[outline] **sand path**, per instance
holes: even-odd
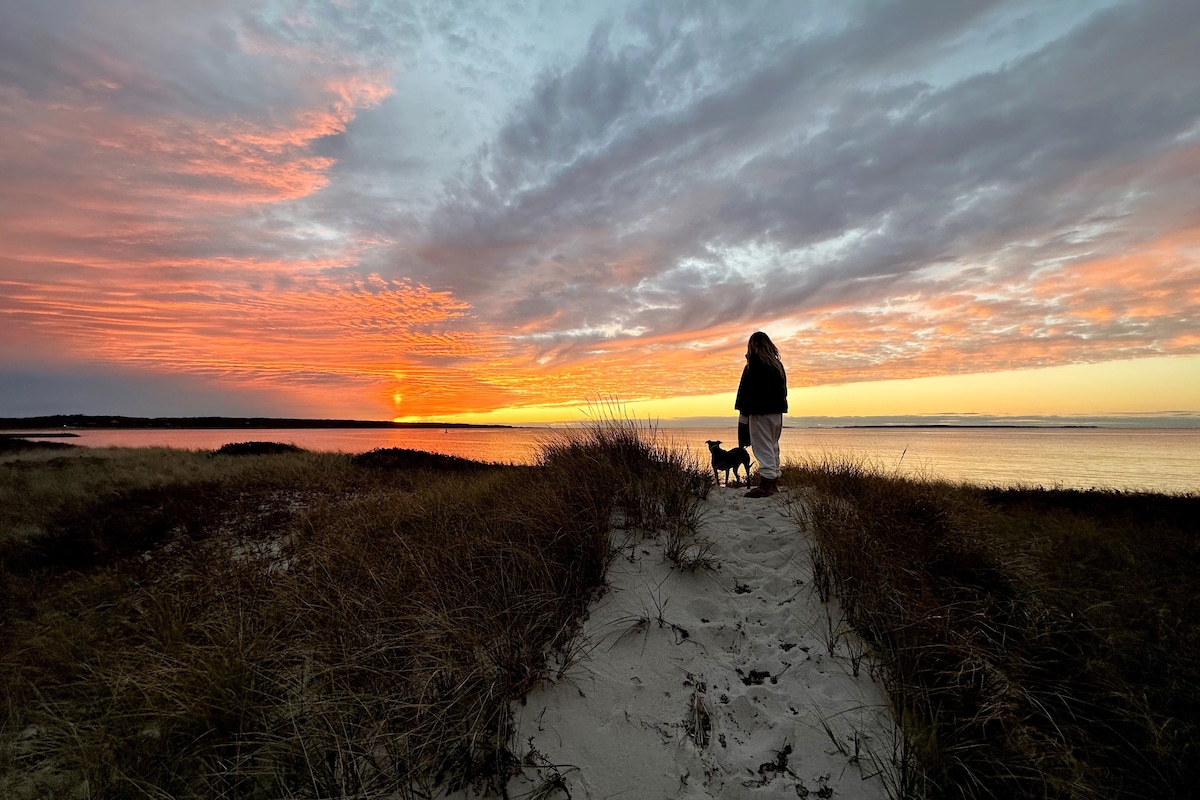
[[[554,683],[538,688],[518,712],[517,756],[541,765],[509,785],[509,797],[600,799],[613,798],[887,798],[879,764],[891,756],[892,730],[882,696],[864,670],[855,678],[845,641],[831,633],[830,615],[840,613],[821,604],[812,586],[808,539],[787,516],[784,495],[766,499],[744,499],[743,490],[719,488],[707,499],[700,535],[712,542],[721,568],[687,573],[673,567],[655,541],[637,541],[610,571],[610,589],[595,603],[582,631],[580,650]]]

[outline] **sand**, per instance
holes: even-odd
[[[868,675],[865,663],[855,677],[853,653],[861,652],[842,624],[836,603],[823,606],[812,585],[808,539],[787,516],[787,493],[764,499],[744,498],[744,489],[717,488],[706,502],[700,536],[712,542],[719,569],[684,572],[667,560],[659,543],[638,538],[609,572],[610,588],[592,607],[575,651],[551,682],[536,689],[517,712],[516,755],[530,765],[508,786],[508,797],[573,798],[887,798],[886,777],[880,770],[891,758],[895,733],[881,693]]]

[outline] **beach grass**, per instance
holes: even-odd
[[[682,570],[716,566],[697,531],[709,473],[652,427],[603,412],[591,424],[551,435],[534,466],[503,466],[393,448],[349,457],[252,443],[212,453],[157,449],[29,449],[0,457],[0,797],[429,797],[467,785],[499,795],[515,769],[512,710],[532,687],[579,654],[578,628],[612,561],[646,535],[663,536],[667,556]],[[890,752],[861,756],[885,761],[896,798],[1185,798],[1200,781],[1200,533],[1200,497],[1119,492],[963,486],[906,477],[859,460],[832,458],[785,468],[795,520],[814,535],[814,582],[825,599],[835,598],[861,638],[854,664],[871,670],[889,696],[898,731]]]
[[[247,446],[216,454],[173,450],[29,451],[0,463],[0,797],[426,797],[467,785],[499,791],[516,766],[510,752],[513,706],[548,672],[548,654],[566,652],[618,549],[611,522],[673,531],[695,519],[706,475],[644,426],[604,420],[554,438],[534,467],[498,466],[394,449],[353,456]]]
[[[795,518],[817,538],[812,557],[817,585],[824,598],[835,597],[868,649],[871,668],[889,696],[900,733],[895,750],[895,796],[921,798],[1193,798],[1200,773],[1200,497],[1114,491],[981,487],[912,479],[854,458],[833,457],[787,467],[783,480],[796,491]]]

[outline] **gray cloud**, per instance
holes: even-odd
[[[1169,153],[1198,122],[1200,53],[1194,46],[1200,10],[1178,0],[1104,8],[1040,49],[994,69],[939,86],[893,79],[994,14],[1009,13],[1011,4],[890,4],[834,31],[764,31],[750,22],[721,20],[714,7],[689,18],[658,10],[630,18],[641,43],[630,45],[609,28],[598,29],[585,55],[568,70],[547,74],[464,176],[451,185],[423,244],[425,281],[451,286],[491,318],[515,326],[571,308],[573,317],[595,327],[646,323],[656,334],[710,324],[715,318],[768,319],[835,298],[868,302],[885,299],[893,282],[934,264],[963,260],[1031,268],[1040,261],[1152,238],[1199,209],[1184,177],[1158,176],[1150,192],[1140,165]],[[778,249],[780,257],[748,276],[729,265],[724,249],[760,245]],[[754,58],[735,59],[758,36],[775,39]],[[615,286],[612,266],[632,259],[638,265]],[[735,287],[737,301],[716,301],[709,295]],[[693,262],[701,262],[717,276],[699,281]],[[420,270],[422,265],[401,257],[401,270]],[[1009,255],[1008,243],[1034,242]]]
[[[221,408],[225,414],[243,416],[278,416],[280,406],[294,407],[294,400],[281,394],[257,393],[241,388],[237,391],[191,376],[171,376],[105,366],[73,364],[58,364],[54,369],[0,368],[0,383],[6,388],[0,400],[0,415],[17,417],[62,414],[104,414],[138,416],[201,416],[211,414],[213,408]],[[311,406],[305,412],[319,417],[320,409]]]

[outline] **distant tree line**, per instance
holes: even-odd
[[[433,422],[399,422],[372,420],[356,420],[205,416],[201,417],[139,417],[73,414],[15,418],[0,418],[0,428],[11,430],[29,430],[51,428],[85,429],[92,428],[131,429],[240,429],[333,428],[501,428],[513,426]]]

